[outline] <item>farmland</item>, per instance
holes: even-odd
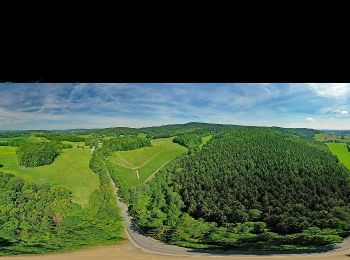
[[[64,186],[73,192],[73,201],[82,204],[86,204],[91,193],[98,188],[99,183],[98,178],[89,168],[89,161],[91,157],[91,153],[90,150],[84,149],[63,149],[62,154],[58,156],[52,164],[39,167],[29,168],[23,167],[19,165],[16,153],[16,147],[4,146],[0,148],[0,162],[3,166],[0,171],[12,173],[28,181],[35,183],[42,183],[59,184]]]
[[[168,162],[173,159],[177,156],[187,152],[186,148],[178,144],[172,142],[172,138],[161,138],[152,140],[152,147],[147,147],[133,150],[129,151],[119,151],[115,152],[111,155],[109,159],[115,166],[120,177],[125,180],[128,189],[133,187],[140,183],[142,183],[148,179],[151,175]]]

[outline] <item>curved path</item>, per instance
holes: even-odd
[[[121,208],[121,213],[124,220],[126,233],[129,240],[136,248],[140,250],[152,254],[159,255],[178,256],[176,257],[185,256],[207,256],[215,257],[226,256],[246,257],[277,256],[284,257],[291,256],[296,257],[319,256],[326,256],[330,257],[335,254],[339,255],[343,254],[344,255],[350,251],[350,238],[346,239],[338,245],[336,249],[330,250],[326,252],[312,253],[299,253],[295,254],[289,253],[284,254],[278,253],[250,253],[252,254],[246,253],[238,253],[234,251],[214,250],[204,250],[187,248],[176,246],[166,244],[147,236],[136,226],[128,212],[128,208],[126,204],[122,202],[121,198],[117,194],[117,188],[116,190],[116,195],[119,207]],[[115,186],[113,182],[111,183]]]

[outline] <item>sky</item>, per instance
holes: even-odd
[[[78,83],[70,84],[26,83],[0,83],[0,130],[53,129],[93,128],[118,127],[122,126],[133,127],[141,127],[192,122],[200,122],[245,125],[290,127],[304,127],[318,129],[350,129],[350,84],[336,83],[292,83],[260,83],[178,84],[149,83],[141,84],[96,84]]]

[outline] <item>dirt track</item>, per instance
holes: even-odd
[[[93,248],[79,250],[62,253],[56,253],[41,255],[17,256],[0,257],[1,260],[78,260],[82,259],[91,260],[122,260],[149,260],[153,259],[157,260],[163,259],[167,260],[184,259],[214,259],[214,257],[218,259],[233,259],[237,260],[258,259],[281,259],[285,260],[294,259],[335,259],[350,259],[350,257],[346,257],[343,252],[337,252],[330,254],[311,255],[277,256],[201,256],[192,256],[184,257],[174,256],[154,255],[143,252],[135,248],[132,244],[127,241],[117,245],[101,246]]]

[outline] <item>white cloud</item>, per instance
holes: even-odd
[[[336,119],[334,117],[331,117],[327,119],[334,120]]]
[[[304,120],[311,122],[315,121],[316,120],[310,117],[309,117]]]
[[[348,111],[344,110],[343,110],[339,113],[342,114],[348,114]]]
[[[327,97],[342,99],[346,98],[350,93],[350,84],[348,83],[310,83],[311,88],[316,94],[320,96]]]

